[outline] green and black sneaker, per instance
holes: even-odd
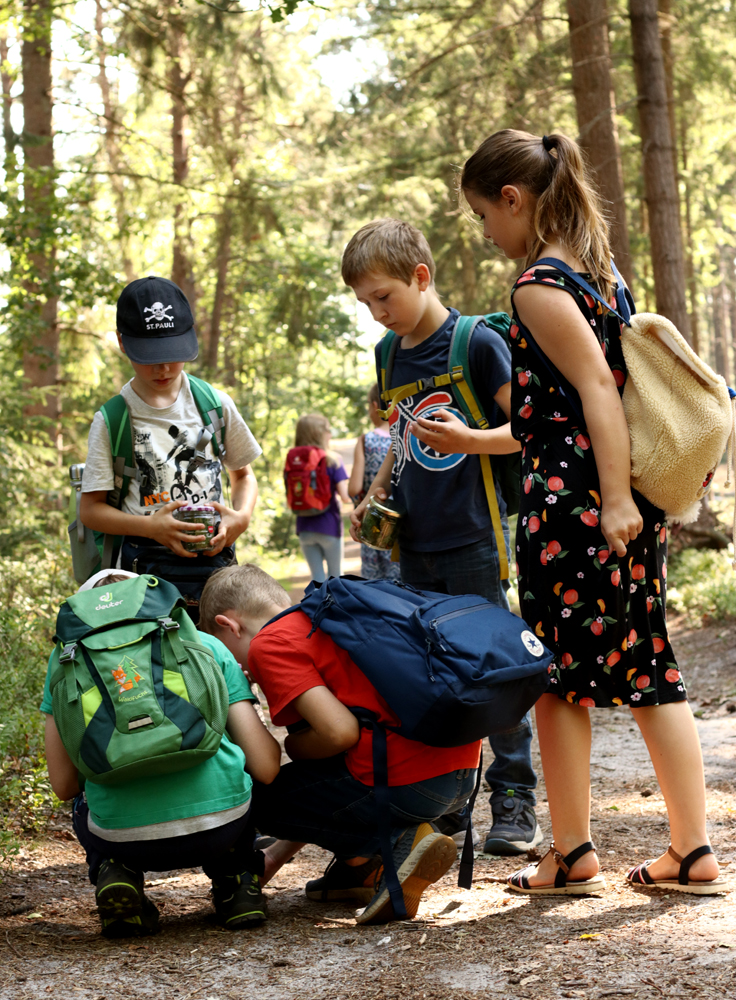
[[[159,912],[156,906],[148,897],[144,896],[141,914],[127,917],[104,917],[101,913],[102,933],[106,938],[114,939],[152,935],[159,932]]]
[[[111,859],[102,863],[98,874],[96,888],[96,902],[102,925],[102,934],[109,938],[115,938],[155,934],[158,930],[159,915],[156,906],[145,896],[143,874]]]
[[[259,925],[265,921],[267,908],[266,899],[261,890],[259,877],[246,871],[238,875],[221,877],[217,880],[212,879],[212,893],[215,910],[219,922],[228,929],[240,929]]]

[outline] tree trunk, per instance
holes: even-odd
[[[724,265],[725,281],[728,294],[728,310],[730,341],[732,352],[736,346],[736,247],[732,246],[727,246],[725,250],[723,261]]]
[[[105,148],[111,173],[110,181],[114,197],[116,219],[125,275],[128,283],[134,280],[135,275],[130,250],[130,242],[127,232],[125,193],[125,185],[119,173],[121,166],[117,132],[118,128],[117,109],[113,102],[112,92],[107,72],[107,50],[103,35],[104,22],[103,15],[104,11],[101,0],[96,0],[96,11],[95,22],[99,72],[98,78],[103,104]]]
[[[187,118],[185,91],[192,74],[185,75],[182,70],[182,59],[186,45],[185,22],[173,12],[169,22],[169,60],[168,83],[172,101],[172,128],[173,180],[176,185],[183,186],[189,171],[188,150],[185,133]],[[184,197],[180,187],[176,192],[177,201],[174,207],[174,231],[172,279],[183,291],[189,302],[194,315],[196,308],[196,290],[188,248],[189,237]]]
[[[24,283],[28,302],[28,330],[24,339],[23,366],[24,374],[31,387],[49,389],[42,397],[27,408],[28,415],[49,417],[51,437],[60,449],[58,375],[59,336],[57,322],[57,299],[54,286],[55,257],[53,219],[55,215],[54,162],[52,119],[51,29],[52,0],[25,0],[22,52],[24,130],[22,140],[24,155],[23,185],[24,213],[31,250],[29,254],[31,273]]]
[[[222,313],[226,290],[227,276],[230,259],[231,225],[232,220],[231,208],[225,200],[220,221],[217,264],[217,276],[213,307],[210,326],[210,332],[208,348],[208,367],[213,371],[217,369]]]
[[[628,285],[633,288],[633,273],[630,253],[622,169],[616,119],[616,105],[611,74],[606,0],[567,0],[572,61],[573,88],[576,104],[579,133],[578,141],[585,151],[597,181],[600,192],[612,215],[611,247],[618,266]]]
[[[659,32],[656,0],[629,0],[634,66],[637,85],[645,196],[648,209],[651,249],[657,310],[675,324],[686,339],[690,342],[690,328],[685,295],[685,277],[676,175],[673,157],[673,140],[670,131],[666,82],[661,42]]]
[[[713,288],[713,319],[715,346],[716,369],[723,376],[727,383],[731,384],[732,373],[731,356],[731,343],[728,300],[728,294],[724,256],[724,248],[718,247],[716,251],[717,272],[719,276],[718,284]]]
[[[14,132],[11,121],[11,111],[12,103],[11,90],[14,78],[9,70],[8,56],[9,52],[8,39],[8,27],[5,25],[0,27],[0,79],[2,107],[2,126],[4,150],[3,162],[5,175],[5,185],[9,188],[13,185],[17,174],[17,160],[15,152],[15,148],[18,138]]]
[[[674,74],[674,57],[672,49],[672,39],[671,30],[674,19],[671,10],[671,0],[658,0],[658,24],[660,33],[667,98],[668,117],[672,142],[672,158],[676,179],[678,174],[677,137]]]
[[[463,305],[463,314],[472,315],[475,311],[475,304],[477,296],[477,281],[475,257],[471,243],[461,231],[459,239],[460,258],[462,263]]]
[[[694,351],[700,355],[704,346],[701,342],[698,313],[697,290],[694,257],[692,215],[692,201],[691,186],[689,174],[687,126],[684,113],[681,117],[681,129],[680,150],[682,162],[684,185],[685,228],[685,266],[688,294],[692,344]]]

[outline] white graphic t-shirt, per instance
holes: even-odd
[[[167,408],[155,408],[144,402],[128,383],[120,390],[129,410],[133,430],[135,461],[138,471],[138,481],[131,482],[122,507],[123,512],[138,515],[149,514],[172,500],[183,500],[190,505],[222,500],[221,465],[209,443],[205,449],[206,463],[196,468],[191,465],[203,423],[192,394],[187,376],[183,373],[182,385],[176,401]],[[102,414],[99,410],[94,416],[88,439],[88,452],[83,477],[83,492],[108,491],[114,488],[111,448],[108,431]],[[238,469],[250,464],[262,451],[229,395],[219,391],[225,424],[224,434],[226,453],[222,464],[229,469]]]

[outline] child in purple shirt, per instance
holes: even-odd
[[[311,517],[297,516],[296,531],[302,551],[307,562],[314,581],[320,583],[329,577],[340,576],[343,545],[343,526],[340,501],[349,501],[347,482],[349,477],[339,456],[329,451],[331,428],[328,419],[318,413],[301,416],[296,425],[295,446],[311,446],[323,449],[327,455],[327,471],[332,487],[332,496],[329,506],[324,512]]]

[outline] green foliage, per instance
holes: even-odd
[[[0,564],[0,658],[3,664],[3,682],[0,686],[0,816],[3,835],[0,839],[0,867],[11,859],[16,851],[18,834],[42,831],[54,800],[46,774],[43,736],[44,718],[37,709],[40,704],[57,610],[61,599],[74,588],[67,569],[66,554],[51,546],[44,555],[27,554],[24,559],[4,558]]]
[[[672,611],[684,615],[691,626],[698,627],[710,620],[736,619],[736,590],[734,586],[733,551],[729,545],[730,550],[686,549],[670,557],[667,593],[668,608]]]

